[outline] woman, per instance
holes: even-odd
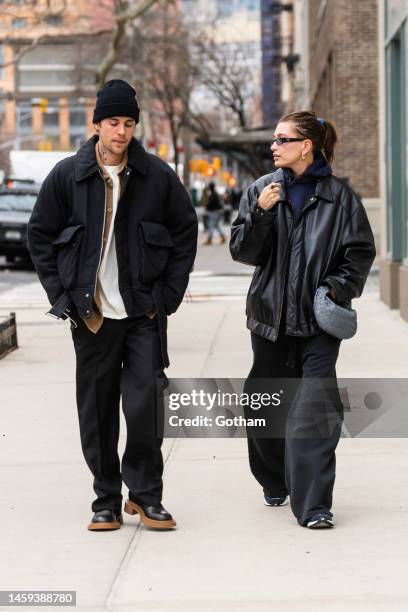
[[[336,130],[331,122],[317,117],[313,111],[287,113],[278,123],[271,147],[276,170],[252,183],[241,200],[239,214],[232,226],[230,248],[233,259],[256,267],[247,300],[247,326],[250,330],[254,362],[247,383],[255,387],[254,379],[299,378],[299,388],[310,379],[336,381],[335,367],[341,340],[321,330],[314,317],[313,302],[316,291],[321,284],[330,288],[330,297],[340,305],[360,296],[375,255],[374,239],[363,204],[348,185],[332,173],[331,164],[337,139]],[[293,411],[305,424],[306,435],[292,435],[287,420],[285,437],[248,437],[249,459],[252,472],[263,488],[265,505],[279,506],[288,503],[289,495],[292,510],[300,525],[311,528],[330,527],[334,524],[331,508],[335,471],[335,450],[340,436],[343,408],[336,385],[329,393],[324,415],[338,414],[337,425],[324,435],[317,434],[312,422],[321,407],[321,396],[312,400],[298,392],[296,408],[291,407],[290,418]]]

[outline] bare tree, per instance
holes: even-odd
[[[96,85],[98,89],[102,87],[106,80],[108,74],[119,60],[120,55],[121,45],[125,37],[127,26],[136,20],[141,18],[149,12],[160,0],[142,0],[135,3],[131,0],[118,0],[115,7],[114,19],[115,23],[113,29],[111,43],[105,56],[98,67],[96,74]],[[165,4],[173,4],[174,0],[165,0]]]
[[[187,131],[196,135],[200,142],[212,147],[211,133],[218,130],[220,109],[226,109],[229,114],[229,126],[245,130],[250,124],[249,104],[254,96],[254,80],[245,58],[243,48],[238,43],[227,47],[216,44],[209,34],[198,26],[188,27],[182,20],[176,5],[166,0],[157,0],[154,10],[145,12],[141,18],[129,21],[123,31],[123,38],[111,53],[114,62],[111,67],[123,62],[128,66],[128,80],[135,86],[142,111],[142,129],[148,123],[153,137],[160,122],[166,122],[170,132],[176,168],[179,164],[179,146]],[[261,166],[258,150],[252,145],[244,146],[238,151],[231,151],[232,156],[249,172],[256,174]],[[196,90],[204,87],[212,93],[216,102],[213,114],[206,107],[197,105]],[[117,41],[117,33],[112,39]]]

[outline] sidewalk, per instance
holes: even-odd
[[[93,494],[91,477],[81,452],[75,403],[74,356],[69,327],[43,316],[44,308],[16,309],[20,348],[0,362],[1,405],[0,452],[0,500],[1,520],[0,590],[77,590],[77,607],[84,611],[233,612],[262,612],[285,609],[289,612],[401,612],[408,609],[408,587],[405,570],[408,527],[408,489],[402,485],[408,480],[408,443],[406,439],[341,439],[339,446],[334,508],[336,528],[318,533],[299,528],[289,508],[270,508],[263,506],[261,492],[248,469],[245,440],[211,439],[165,440],[164,449],[166,461],[164,502],[179,523],[175,532],[156,533],[139,527],[137,518],[125,515],[125,526],[117,532],[95,534],[86,530]],[[170,365],[168,377],[246,377],[251,363],[249,335],[245,327],[245,296],[186,301],[169,322]],[[408,377],[408,325],[381,303],[375,291],[369,289],[355,304],[359,317],[359,334],[342,345],[337,372],[339,377]],[[125,427],[122,419],[120,453],[124,448]]]

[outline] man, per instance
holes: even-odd
[[[147,153],[133,136],[140,116],[135,90],[123,80],[110,80],[98,94],[93,120],[97,134],[85,143],[76,154],[58,163],[44,181],[28,227],[28,245],[33,262],[51,303],[50,316],[71,320],[71,329],[76,356],[76,393],[82,448],[87,463],[93,474],[96,497],[92,504],[94,515],[87,529],[94,530],[119,529],[122,523],[122,478],[130,491],[124,510],[130,514],[139,514],[143,523],[158,530],[175,527],[175,520],[161,505],[163,463],[157,423],[160,419],[160,403],[157,398],[166,381],[163,369],[169,365],[166,340],[167,316],[176,311],[182,300],[196,253],[197,237],[197,218],[187,192],[172,169],[158,157]],[[121,467],[117,450],[119,431],[119,408],[120,394],[127,427],[127,441]]]

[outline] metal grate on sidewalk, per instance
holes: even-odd
[[[17,330],[15,313],[10,313],[9,317],[4,320],[0,320],[0,359],[6,356],[10,352],[18,348],[17,337]]]

